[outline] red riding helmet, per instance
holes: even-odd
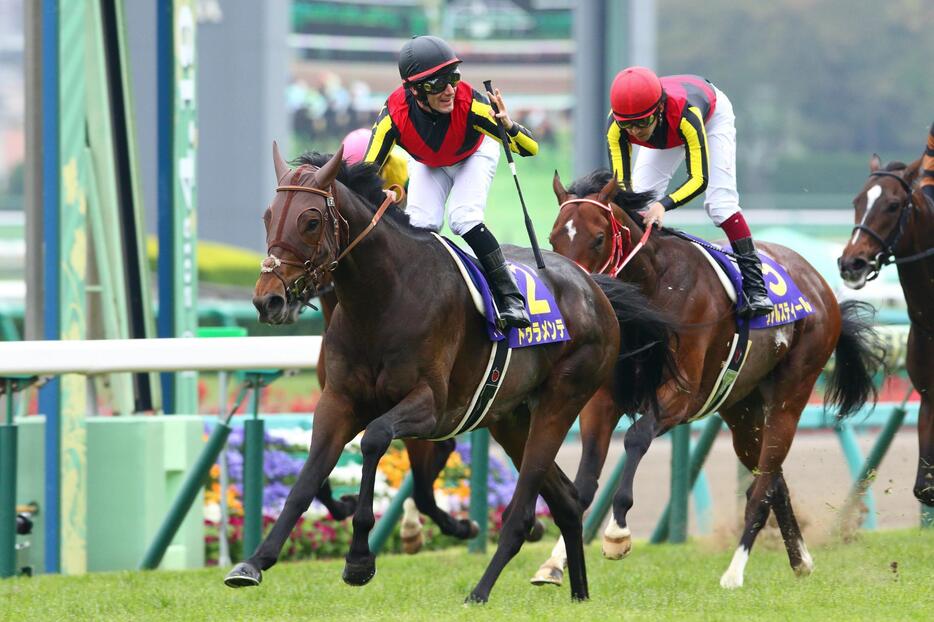
[[[447,42],[435,36],[417,36],[406,42],[401,49],[398,65],[400,76],[404,82],[409,84],[421,81],[436,75],[453,71],[461,61]]]
[[[651,70],[645,67],[633,66],[625,69],[617,74],[612,84],[610,92],[611,107],[614,118],[618,121],[630,121],[647,117],[655,111],[662,100],[664,93],[658,76]]]

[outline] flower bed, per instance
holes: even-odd
[[[283,507],[288,493],[295,481],[307,455],[311,432],[298,428],[267,430],[265,437],[263,513],[264,531],[268,530]],[[336,522],[316,499],[300,519],[283,548],[280,560],[337,557],[346,555],[351,537],[351,519]],[[459,441],[435,483],[435,497],[439,507],[458,518],[467,518],[470,496],[470,446],[468,438]],[[229,509],[227,535],[231,559],[242,559],[243,521],[242,490],[243,460],[243,429],[233,429],[226,454],[230,484],[225,492]],[[374,511],[378,518],[385,512],[409,470],[408,457],[402,441],[395,441],[379,464],[374,491]],[[488,502],[490,513],[490,537],[495,540],[501,523],[501,514],[512,495],[516,480],[514,471],[498,457],[491,454],[488,471]],[[208,565],[218,562],[221,487],[219,482],[220,468],[215,464],[205,492],[206,558]],[[359,492],[362,459],[358,437],[346,448],[330,479],[335,497]],[[459,540],[442,535],[432,521],[425,521],[423,528],[426,549],[437,549],[458,544]],[[401,552],[398,524],[383,549],[389,552]]]

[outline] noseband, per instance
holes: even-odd
[[[324,223],[333,222],[333,229],[324,235],[312,247],[311,257],[317,256],[326,236],[333,240],[332,248],[345,247],[335,259],[316,264],[305,254],[282,238],[282,232],[295,194],[288,195],[276,232],[276,239],[268,246],[267,257],[261,262],[261,273],[271,273],[279,279],[283,286],[288,303],[298,300],[304,306],[312,306],[308,301],[318,293],[326,276],[330,275],[338,266],[340,261],[373,229],[391,204],[401,202],[404,197],[404,189],[394,184],[386,193],[386,197],[367,226],[348,245],[349,227],[347,221],[341,214],[336,202],[334,192],[295,184],[301,173],[318,169],[306,166],[297,168],[292,178],[293,185],[278,185],[275,192],[305,192],[325,197],[325,210],[317,206],[308,207],[303,211],[317,211],[322,217]],[[289,285],[278,269],[282,264],[300,268],[303,272]],[[283,249],[295,256],[298,260],[281,259],[272,252],[275,247]]]
[[[627,260],[631,246],[631,237],[629,228],[621,224],[616,218],[610,205],[586,198],[565,200],[559,207],[559,212],[567,206],[584,203],[589,203],[597,206],[606,212],[609,219],[611,231],[611,251],[605,263],[595,272],[601,274],[607,274],[615,277],[621,271]]]
[[[870,272],[866,280],[870,281],[877,278],[882,267],[891,263],[899,264],[908,263],[919,260],[934,254],[934,249],[930,249],[905,257],[895,258],[895,249],[903,234],[909,217],[915,207],[913,199],[911,186],[899,175],[888,171],[875,171],[870,173],[870,177],[890,177],[896,179],[902,187],[906,194],[908,200],[901,204],[897,225],[885,239],[868,226],[856,224],[851,232],[863,231],[879,244],[880,250],[870,264]]]

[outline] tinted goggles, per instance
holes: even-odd
[[[452,72],[419,82],[418,87],[421,91],[432,95],[441,93],[446,89],[448,85],[452,86],[456,86],[459,82],[461,78],[459,72]]]
[[[646,128],[656,121],[658,117],[658,113],[657,111],[644,118],[626,121],[617,121],[618,126],[622,129],[633,128]]]

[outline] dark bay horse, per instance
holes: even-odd
[[[762,242],[759,248],[785,267],[815,311],[793,323],[750,332],[750,350],[730,395],[718,410],[732,432],[734,449],[740,461],[755,475],[747,494],[744,530],[731,563],[719,582],[724,589],[742,587],[744,569],[755,539],[772,510],[776,515],[791,566],[798,576],[809,574],[814,566],[796,520],[781,466],[792,444],[799,417],[829,356],[836,350],[837,362],[826,401],[838,407],[840,418],[855,412],[874,392],[871,373],[881,359],[872,340],[874,335],[861,316],[859,303],[838,304],[828,284],[804,259],[786,247]],[[613,516],[604,532],[604,555],[616,560],[628,554],[632,540],[625,518],[633,503],[633,478],[640,461],[654,438],[693,418],[705,404],[727,356],[736,327],[733,304],[710,264],[692,243],[663,231],[654,234],[618,275],[618,279],[638,285],[656,307],[668,310],[677,320],[674,348],[679,377],[661,387],[658,397],[661,406],[657,415],[643,414],[625,434],[626,465],[613,505]],[[622,233],[627,227],[634,241],[642,236],[641,218],[632,215],[651,201],[648,195],[621,191],[610,171],[597,171],[564,189],[556,172],[553,185],[560,209],[549,239],[554,249],[589,271],[614,268],[629,246]],[[591,429],[590,436],[600,442],[585,443],[581,467],[576,480],[584,504],[590,503],[619,415],[605,396],[598,393],[581,416],[581,430]],[[559,568],[561,560],[552,558],[541,569],[545,572]]]
[[[231,587],[258,585],[263,571],[274,565],[285,539],[336,463],[345,444],[362,431],[363,476],[353,521],[354,533],[342,576],[347,583],[363,586],[377,571],[366,538],[374,523],[373,490],[377,462],[394,438],[436,439],[458,428],[478,384],[485,378],[491,347],[483,318],[475,312],[470,294],[447,250],[428,232],[410,227],[406,216],[382,199],[381,181],[372,165],[343,166],[340,151],[332,157],[319,156],[292,171],[274,147],[277,192],[265,215],[269,253],[253,294],[261,319],[273,324],[293,321],[302,302],[306,282],[318,286],[325,272],[332,278],[339,303],[325,335],[327,381],[316,411],[309,456],[272,529],[251,557],[234,567],[224,580]],[[517,552],[533,523],[535,498],[541,493],[566,541],[572,599],[589,598],[582,541],[581,508],[573,485],[554,463],[555,455],[574,419],[595,391],[629,366],[620,356],[621,326],[637,316],[636,329],[665,337],[654,348],[665,355],[668,326],[660,316],[646,313],[644,296],[616,281],[592,279],[563,257],[549,253],[540,277],[552,290],[571,340],[511,351],[511,362],[491,406],[482,422],[520,468],[515,493],[508,507],[496,552],[467,601],[485,602],[500,572]],[[661,381],[660,371],[624,397],[636,405],[650,404]],[[506,248],[508,258],[534,266],[530,250]]]
[[[417,553],[423,545],[423,535],[417,513],[425,514],[437,524],[441,533],[465,540],[477,537],[480,525],[469,519],[456,519],[438,506],[434,494],[433,485],[456,446],[454,438],[436,442],[411,438],[404,440],[413,477],[413,493],[414,509],[406,502],[401,535],[403,552],[411,554]],[[353,514],[356,508],[356,495],[346,495],[337,500],[333,498],[329,483],[326,479],[316,497],[325,505],[337,521]],[[319,299],[326,329],[329,324],[338,303],[334,288],[329,286],[320,292]],[[320,387],[324,389],[326,382],[326,351],[322,347],[319,357],[317,372]],[[545,527],[537,519],[533,531],[525,536],[529,541],[540,539]]]
[[[913,493],[922,504],[934,506],[934,383],[934,246],[934,207],[927,201],[918,184],[921,159],[907,165],[896,161],[883,168],[877,154],[870,160],[870,175],[854,201],[856,227],[838,262],[841,276],[848,287],[859,289],[877,276],[882,267],[895,262],[905,298],[910,322],[906,366],[911,381],[921,398],[918,422],[919,446],[919,462]]]

